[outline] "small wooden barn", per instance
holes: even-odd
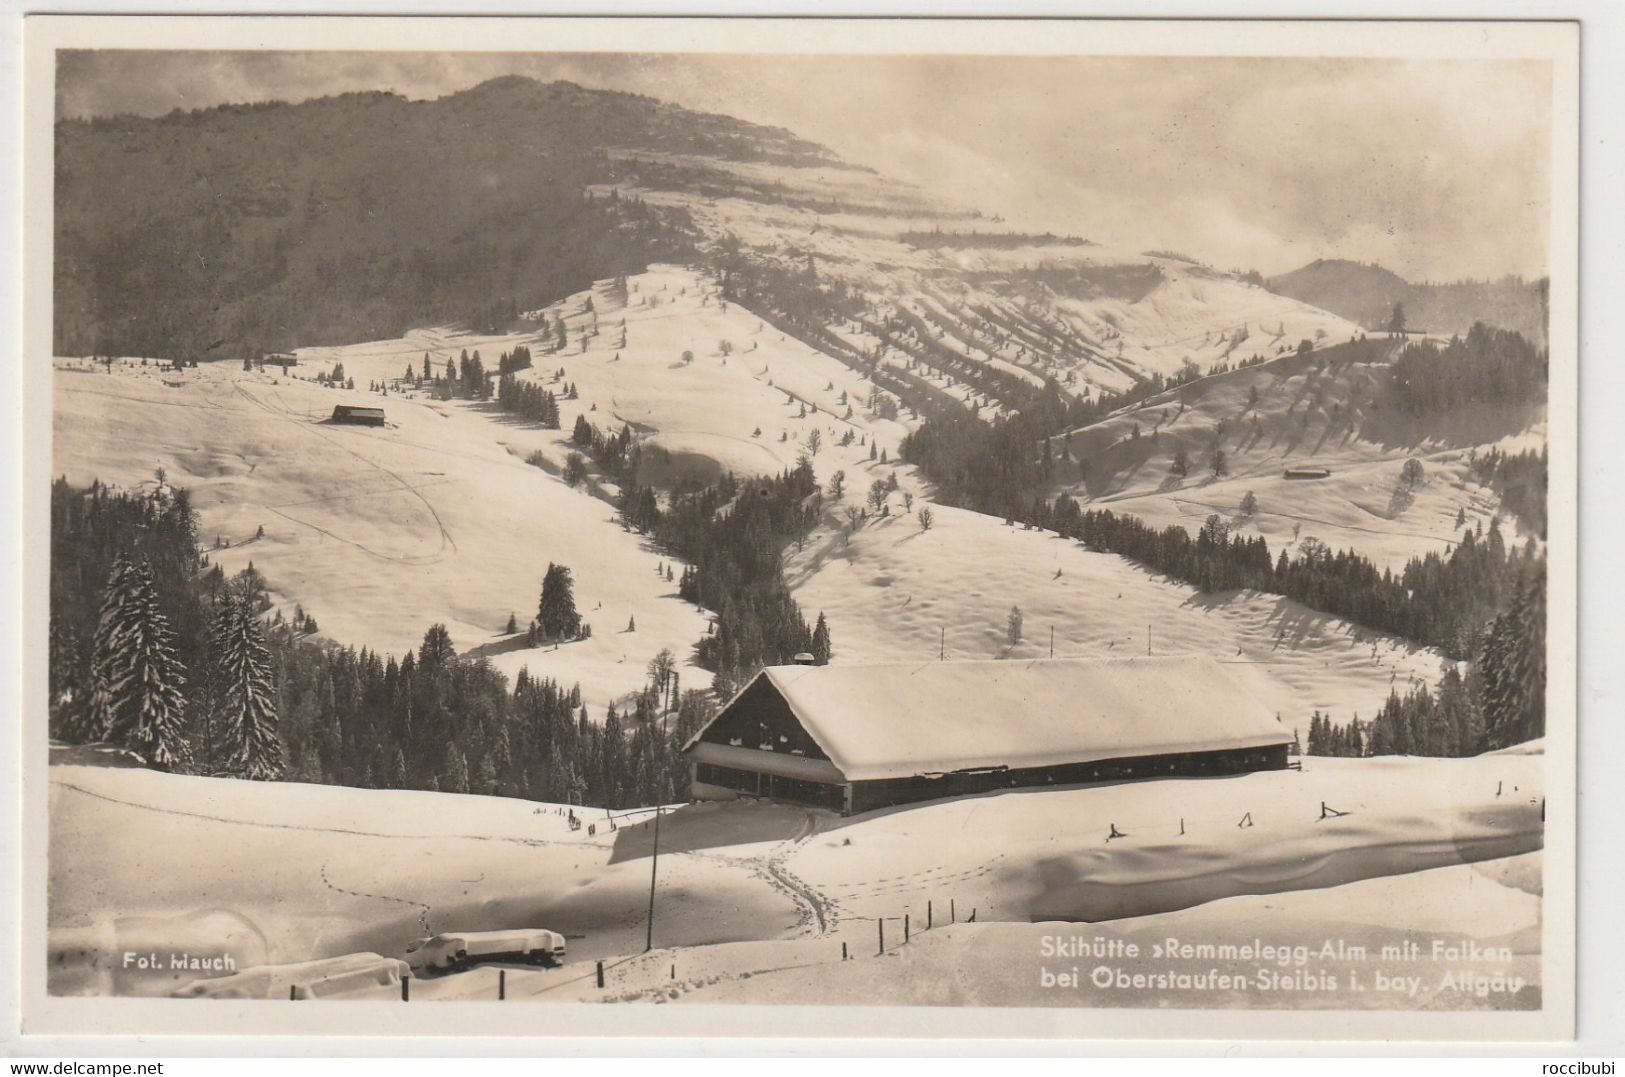
[[[337,423],[379,426],[386,425],[386,417],[384,409],[380,407],[345,405],[336,405],[333,410],[331,421]]]
[[[696,800],[759,796],[852,813],[893,805],[1001,789],[1177,776],[1189,777],[1285,768],[1292,735],[1246,688],[1239,674],[1207,657],[1145,658],[1092,660],[996,661],[879,666],[778,666],[764,669],[682,748],[692,765],[692,793]]]

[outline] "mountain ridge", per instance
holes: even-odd
[[[1346,318],[1370,330],[1386,329],[1395,304],[1403,306],[1408,328],[1441,335],[1464,334],[1475,321],[1518,331],[1537,343],[1545,343],[1547,315],[1546,280],[1526,281],[1512,276],[1498,280],[1466,280],[1451,282],[1412,282],[1378,264],[1344,259],[1317,259],[1299,268],[1267,279],[1266,287],[1278,294],[1312,304]]]
[[[1000,221],[856,165],[791,132],[633,94],[512,76],[420,102],[382,91],[139,117],[58,122],[56,353],[230,359],[299,347],[395,338],[414,328],[451,324],[486,333],[528,328],[524,313],[658,262],[703,266],[736,282],[729,289],[760,316],[859,367],[894,361],[940,382],[927,396],[975,406],[1019,407],[1032,389],[1053,381],[1079,393],[1120,390],[1151,375],[1294,349],[1301,339],[1349,339],[1354,325],[1236,278],[1138,248],[1117,250],[1054,233],[999,231]]]

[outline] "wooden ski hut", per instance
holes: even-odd
[[[380,426],[386,425],[386,418],[384,409],[380,407],[345,405],[336,405],[333,410],[331,421],[337,423]]]
[[[1292,735],[1245,687],[1240,676],[1205,656],[1092,660],[996,661],[880,666],[778,666],[764,669],[683,747],[693,766],[692,794],[697,800],[760,796],[852,813],[892,805],[1001,789],[1176,776],[1188,777],[1285,768]]]

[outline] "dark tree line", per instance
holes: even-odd
[[[604,807],[627,807],[670,801],[682,795],[687,767],[676,751],[709,714],[709,699],[702,691],[671,695],[652,683],[640,691],[625,714],[610,706],[601,723],[591,720],[577,690],[520,670],[510,691],[502,674],[485,659],[458,658],[442,625],[429,628],[418,651],[397,659],[364,649],[322,647],[283,638],[277,664],[292,779],[369,788],[418,789],[503,796]]]
[[[1468,754],[1529,739],[1544,732],[1545,622],[1545,559],[1532,540],[1522,549],[1505,545],[1496,522],[1485,532],[1466,531],[1448,557],[1434,552],[1410,560],[1400,574],[1379,568],[1353,550],[1335,551],[1309,539],[1292,558],[1283,549],[1272,565],[1266,540],[1233,536],[1219,516],[1210,516],[1195,538],[1176,524],[1157,530],[1134,517],[1103,511],[1083,511],[1065,497],[1052,508],[1042,505],[1036,524],[1080,540],[1093,550],[1117,553],[1208,592],[1249,588],[1284,595],[1313,608],[1436,648],[1452,658],[1472,663],[1470,705],[1479,712],[1472,737],[1453,735],[1447,754]],[[1365,745],[1390,743],[1367,735]]]
[[[1471,404],[1515,405],[1544,400],[1547,386],[1547,351],[1535,347],[1519,333],[1475,323],[1465,338],[1455,337],[1442,346],[1432,341],[1420,341],[1405,345],[1391,366],[1386,387],[1390,401],[1405,413],[1418,416],[1432,415]]]
[[[521,671],[511,689],[487,659],[459,658],[443,625],[430,626],[418,650],[399,657],[307,639],[308,616],[291,623],[264,614],[270,605],[264,579],[251,567],[230,580],[198,553],[196,520],[185,491],[163,486],[151,492],[114,491],[98,483],[83,491],[60,480],[53,484],[49,668],[50,726],[53,737],[67,743],[109,742],[124,747],[157,769],[355,786],[468,792],[612,807],[668,802],[682,795],[687,767],[676,751],[712,712],[710,693],[683,690],[669,651],[651,661],[649,679],[623,713],[611,707],[602,723],[591,722],[577,690]],[[568,569],[550,565],[537,622],[567,632],[580,628],[569,593]]]
[[[679,582],[679,594],[715,612],[715,632],[701,639],[697,648],[698,662],[715,673],[722,692],[739,685],[763,666],[789,662],[798,652],[812,652],[818,661],[827,662],[831,651],[828,626],[820,613],[821,634],[807,623],[783,576],[782,555],[787,543],[804,538],[817,520],[820,487],[806,459],[796,468],[776,476],[739,481],[727,473],[718,483],[697,492],[674,495],[653,532],[665,548],[690,564]]]
[[[1293,557],[1284,550],[1272,561],[1265,538],[1233,536],[1221,518],[1211,515],[1194,538],[1178,524],[1156,530],[1137,518],[1104,510],[1079,511],[1076,503],[1065,497],[1029,516],[1027,522],[1082,541],[1091,549],[1120,554],[1205,591],[1251,589],[1284,595],[1310,607],[1438,649],[1457,660],[1472,657],[1489,625],[1525,581],[1544,570],[1544,558],[1532,541],[1521,548],[1506,545],[1495,522],[1487,531],[1466,529],[1448,556],[1433,552],[1411,559],[1399,574],[1378,567],[1355,550],[1334,550],[1314,540],[1305,540]]]
[[[802,540],[816,523],[822,493],[809,461],[804,458],[796,468],[776,476],[742,480],[727,472],[709,486],[683,479],[669,492],[664,507],[655,488],[637,482],[642,449],[628,425],[608,435],[578,415],[571,441],[587,452],[621,488],[617,501],[623,526],[652,536],[663,549],[687,563],[678,581],[680,596],[715,613],[714,631],[700,640],[695,651],[700,664],[715,674],[719,699],[765,665],[788,663],[798,652],[812,652],[820,662],[827,662],[831,652],[829,628],[820,613],[821,633],[809,627],[783,576],[782,554],[789,542]]]
[[[499,355],[498,368],[497,372],[499,376],[508,374],[531,368],[532,364],[532,355],[528,347],[521,344],[514,347],[511,352],[504,352]]]
[[[1547,533],[1548,450],[1543,447],[1538,453],[1532,450],[1514,454],[1508,454],[1493,448],[1484,453],[1475,453],[1472,459],[1472,473],[1477,480],[1495,490],[1501,498],[1501,511],[1520,519],[1524,526],[1544,539]]]
[[[558,429],[560,425],[560,415],[556,396],[553,392],[534,382],[519,380],[513,373],[506,373],[500,376],[497,397],[498,404],[504,411],[515,414],[549,429]]]

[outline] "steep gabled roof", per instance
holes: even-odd
[[[1291,734],[1245,687],[1246,672],[1202,656],[1088,660],[994,661],[875,666],[776,666],[760,673],[785,700],[802,726],[848,780],[860,781],[986,768],[1028,768],[1115,758],[1290,744]],[[688,750],[703,737],[710,723],[684,747]]]

